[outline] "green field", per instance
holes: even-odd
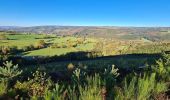
[[[87,51],[92,50],[96,42],[96,40],[95,39],[87,38],[82,42],[84,43],[79,44],[78,43],[76,47],[54,48],[49,47],[54,44],[62,45],[66,45],[70,43],[71,43],[75,44],[77,40],[79,40],[83,38],[73,37],[71,36],[61,37],[53,35],[35,34],[16,34],[14,35],[6,34],[6,38],[7,36],[8,40],[1,40],[0,42],[0,46],[2,46],[7,47],[5,46],[14,47],[18,47],[16,48],[21,49],[25,47],[26,46],[35,45],[39,40],[43,40],[48,44],[50,44],[47,47],[36,50],[26,51],[28,52],[22,52],[21,55],[28,56],[47,56],[62,55],[71,52],[83,51]],[[48,35],[48,38],[45,38],[43,37],[47,37]]]
[[[17,46],[18,48],[22,48],[22,47],[31,45],[35,43],[40,39],[46,36],[44,35],[40,34],[42,35],[32,34],[28,35],[26,34],[22,34],[8,35],[7,33],[6,37],[10,40],[1,40],[0,42],[0,46]],[[50,39],[45,39],[43,40],[47,41]]]

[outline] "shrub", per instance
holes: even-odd
[[[8,61],[10,62],[6,61],[4,64],[3,62],[4,66],[0,67],[0,74],[2,77],[0,78],[11,79],[16,76],[20,75],[22,72],[22,70],[18,70],[18,65],[14,65],[13,66],[12,61]]]
[[[36,48],[32,45],[28,45],[30,46],[26,46],[22,47],[22,50],[25,51],[36,50],[38,48]]]
[[[102,100],[102,95],[105,96],[106,91],[103,87],[103,91],[100,90],[102,90],[102,84],[101,77],[97,74],[96,73],[94,77],[87,77],[86,80],[87,78],[87,83],[88,85],[84,87],[80,86],[79,88],[80,92],[80,100]],[[102,93],[103,92],[103,95]]]
[[[10,48],[8,47],[1,47],[1,51],[3,55],[6,55],[10,53]]]
[[[61,100],[62,98],[62,94],[61,87],[58,83],[56,84],[55,85],[55,86],[51,91],[49,90],[46,91],[44,97],[45,100],[53,100],[51,99],[57,100]]]
[[[84,40],[82,39],[78,39],[77,42],[79,44],[83,44]]]
[[[8,39],[4,34],[0,34],[0,40],[8,40]]]
[[[67,48],[67,45],[64,44],[60,46],[63,48]]]
[[[18,69],[18,65],[13,65],[11,60],[9,63],[7,60],[5,64],[4,62],[4,66],[0,67],[0,74],[1,78],[0,79],[1,79],[0,86],[0,95],[5,94],[8,90],[9,92],[8,88],[11,86],[10,83],[13,82],[13,78],[21,74],[22,73],[22,69],[21,71],[19,70]]]
[[[1,80],[0,85],[0,97],[6,93],[7,91],[7,83],[3,80]]]
[[[61,46],[57,43],[52,44],[50,47],[53,48],[61,48]]]
[[[167,84],[163,82],[158,82],[158,84],[157,82],[154,90],[154,94],[157,95],[157,94],[166,92],[168,89]]]
[[[69,63],[67,67],[67,68],[69,71],[73,71],[73,70],[75,66],[71,63]]]
[[[107,90],[108,93],[114,92],[111,90],[113,89],[109,87],[113,87],[116,83],[117,80],[116,80],[119,75],[118,70],[118,68],[115,68],[115,65],[112,65],[112,67],[107,67],[109,68],[105,69],[104,76],[103,74],[105,83]],[[110,96],[113,94],[108,94]]]
[[[44,48],[46,45],[45,41],[43,40],[39,40],[36,45],[37,48]]]
[[[68,44],[67,42],[67,47],[71,48],[72,47],[76,47],[78,45],[76,43],[70,42]]]
[[[29,47],[27,46],[25,46],[21,48],[23,49],[21,50],[25,51],[29,51]]]
[[[170,65],[166,65],[166,63],[164,63],[162,59],[160,59],[156,61],[156,64],[158,65],[151,66],[152,71],[157,73],[157,76],[158,80],[170,80],[169,78],[170,72]]]
[[[32,98],[39,98],[44,96],[46,90],[47,91],[51,85],[51,82],[50,78],[48,78],[46,77],[46,73],[41,73],[43,72],[35,71],[37,72],[33,73],[33,77],[32,79],[28,79],[28,81],[22,83],[18,81],[15,86],[15,89],[19,90],[25,93]]]
[[[144,78],[140,78],[138,79],[137,88],[137,100],[149,99],[149,98],[152,94],[153,89],[154,91],[155,83],[156,83],[155,76],[156,75],[154,72],[153,75],[152,73],[150,77],[146,76]]]
[[[9,55],[14,54],[20,51],[17,46],[9,46],[11,47],[7,46],[2,46],[1,45],[0,50],[1,55],[5,55],[3,56],[7,55],[5,56]]]
[[[115,98],[119,98],[119,99],[121,98],[122,100],[126,99],[125,100],[133,99],[131,100],[144,100],[151,99],[151,97],[162,92],[165,92],[168,88],[165,83],[156,81],[156,73],[152,73],[151,75],[146,75],[146,74],[142,77],[136,77],[138,76],[133,77],[131,81],[129,82],[127,81],[130,81],[125,79],[124,84],[122,90],[118,91],[117,92],[117,96],[116,94]],[[159,88],[162,87],[162,89]]]

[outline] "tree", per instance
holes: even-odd
[[[2,46],[1,51],[3,55],[7,55],[10,51],[10,48],[8,47],[3,47]]]
[[[36,48],[44,48],[46,44],[44,40],[40,40],[38,41],[36,46],[38,47]]]
[[[0,35],[0,40],[7,40],[8,38],[3,34]]]

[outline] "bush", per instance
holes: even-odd
[[[18,81],[15,86],[15,90],[16,89],[23,92],[24,93],[25,93],[32,98],[39,98],[44,96],[46,90],[47,91],[51,85],[51,82],[49,78],[47,76],[46,78],[46,73],[42,73],[42,72],[37,71],[33,74],[33,78],[31,80],[29,77],[28,81],[22,83]]]
[[[28,45],[30,46],[24,46],[22,49],[22,51],[25,51],[23,52],[27,51],[36,50],[38,48],[36,48],[32,45]]]
[[[22,71],[19,70],[17,65],[13,65],[12,62],[8,62],[4,63],[4,66],[0,67],[0,78],[3,80],[0,80],[0,97],[1,95],[8,96],[13,98],[15,97],[19,99],[23,99],[19,97],[22,97],[28,99],[59,100],[113,100],[111,99],[118,100],[150,100],[154,99],[163,94],[166,96],[165,92],[169,91],[168,90],[168,86],[165,80],[157,76],[164,75],[166,75],[167,71],[167,67],[169,64],[165,64],[166,60],[160,60],[158,61],[162,63],[157,63],[156,69],[154,70],[149,71],[148,73],[144,72],[140,74],[129,74],[135,76],[129,76],[124,79],[123,79],[121,74],[119,77],[118,69],[113,65],[108,67],[100,72],[99,70],[99,73],[94,73],[86,74],[90,71],[85,69],[84,69],[82,64],[78,64],[76,69],[72,63],[71,63],[67,65],[68,70],[72,70],[68,72],[64,69],[67,73],[62,77],[66,80],[59,81],[57,79],[57,84],[53,84],[53,83],[49,77],[45,73],[37,71],[34,73],[32,77],[28,78],[28,80],[23,80],[24,78],[21,79],[16,82],[13,78],[21,74]],[[30,69],[26,68],[26,72],[30,72]],[[8,84],[12,82],[12,83],[16,85],[10,85]],[[56,77],[61,77],[58,73],[58,76]],[[23,77],[28,77],[27,75]],[[31,68],[31,70],[35,70],[33,69]],[[123,73],[123,75],[127,75],[125,74]]]
[[[79,44],[83,44],[84,40],[82,39],[78,39],[77,42]]]
[[[0,34],[0,40],[8,40],[8,39],[4,34]]]
[[[16,76],[20,75],[22,72],[22,70],[18,70],[18,65],[14,65],[13,66],[12,61],[8,61],[10,62],[6,61],[4,64],[3,62],[4,66],[0,67],[0,74],[1,78],[10,79],[11,79]]]
[[[39,40],[36,44],[36,48],[44,48],[46,45],[45,41],[43,40]]]
[[[164,58],[160,59],[156,61],[156,65],[151,66],[152,71],[156,73],[157,73],[157,79],[160,80],[165,80],[169,81],[170,79],[169,77],[170,73],[170,63],[169,58],[166,58],[164,54]]]
[[[10,53],[10,47],[1,47],[1,51],[2,55],[6,55]]]
[[[76,47],[78,45],[75,43],[69,42],[71,43],[67,43],[67,47],[71,48],[72,47]]]
[[[62,92],[63,87],[57,83],[56,83],[54,88],[50,91],[51,90],[46,91],[44,97],[45,100],[64,100],[64,98],[65,98],[63,93]]]
[[[52,48],[61,48],[61,45],[57,44],[59,43],[55,43],[50,46]]]
[[[9,93],[10,93],[9,88],[11,88],[11,82],[15,81],[14,80],[13,78],[21,74],[22,73],[22,69],[21,71],[19,70],[18,69],[18,65],[13,65],[11,60],[9,63],[7,60],[5,64],[4,62],[4,66],[0,67],[0,77],[1,75],[0,80],[1,78],[0,87],[0,95],[2,95],[8,92]]]
[[[71,63],[69,63],[67,67],[67,68],[69,71],[73,71],[73,70],[75,66]]]
[[[6,93],[7,91],[7,83],[3,80],[1,80],[0,85],[0,97]]]
[[[118,91],[117,90],[116,98],[119,99],[117,98],[124,100],[124,99],[127,100],[131,100],[129,99],[136,100],[146,100],[151,99],[151,97],[157,94],[167,91],[168,88],[165,83],[156,81],[156,73],[152,73],[151,75],[146,75],[145,73],[144,77],[136,77],[138,76],[133,77],[131,81],[129,83],[129,80],[125,79],[122,90]],[[159,88],[162,87],[162,89]]]
[[[102,84],[101,77],[97,74],[96,73],[94,77],[87,77],[87,79],[88,85],[84,87],[79,86],[81,87],[79,87],[80,93],[80,100],[106,100],[104,99],[102,99],[102,95],[103,97],[104,98],[105,98],[106,94],[106,90],[103,86],[103,91],[101,91],[102,89]]]

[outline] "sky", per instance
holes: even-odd
[[[156,26],[160,27],[161,26],[170,26],[170,0],[0,0],[0,26],[29,26],[52,25],[56,25],[83,26],[150,26],[148,27]]]

